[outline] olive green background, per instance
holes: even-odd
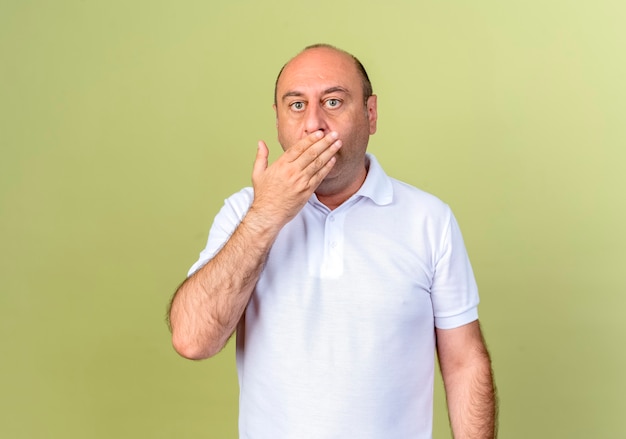
[[[228,195],[248,184],[258,138],[268,141],[274,159],[278,153],[271,102],[274,79],[281,65],[308,43],[329,42],[355,53],[367,67],[379,98],[379,129],[369,146],[390,174],[437,195],[453,207],[462,228],[481,292],[480,316],[493,358],[501,405],[500,428],[502,438],[626,438],[625,412],[626,207],[624,203],[626,147],[626,3],[619,1],[265,1],[0,1],[0,438],[236,438],[237,387],[232,344],[218,357],[201,363],[184,360],[173,352],[164,320],[167,301],[203,246],[214,214]],[[440,380],[436,388],[435,438],[450,437]]]

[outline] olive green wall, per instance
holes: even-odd
[[[170,347],[164,316],[167,301],[204,244],[212,218],[226,196],[247,184],[258,138],[267,140],[275,157],[278,150],[271,107],[273,82],[280,66],[306,44],[326,41],[356,53],[368,68],[379,99],[379,129],[370,146],[389,173],[439,196],[452,206],[460,222],[481,289],[481,318],[493,357],[501,403],[501,438],[626,438],[625,333],[626,175],[626,5],[619,1],[293,1],[23,1],[0,0],[0,438],[233,438],[236,434],[237,390],[232,344],[216,359],[195,363],[179,358]],[[435,438],[450,437],[440,386],[436,394]]]

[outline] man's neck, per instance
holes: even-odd
[[[323,191],[316,191],[315,193],[319,201],[331,210],[335,209],[341,205],[359,190],[363,184],[367,176],[368,169],[363,167],[363,170],[358,177],[352,181],[352,183],[341,190],[337,192],[324,193]]]

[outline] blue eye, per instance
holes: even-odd
[[[290,103],[290,107],[294,110],[299,111],[303,110],[305,105],[304,102],[298,101],[291,104]]]
[[[325,102],[325,103],[328,108],[336,108],[340,106],[341,104],[341,100],[333,98],[329,99]]]

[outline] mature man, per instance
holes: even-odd
[[[477,316],[478,292],[459,229],[449,207],[431,195],[386,176],[376,159],[366,152],[369,136],[377,130],[377,100],[363,66],[354,56],[326,44],[308,47],[285,65],[276,82],[275,98],[276,126],[284,154],[268,167],[268,147],[260,141],[252,175],[253,186],[230,197],[215,219],[204,251],[171,301],[170,318],[174,347],[184,358],[201,359],[217,354],[237,329],[237,361],[240,389],[240,437],[277,439],[336,438],[431,438],[434,353],[438,352],[455,438],[493,438],[495,426],[495,398],[489,356],[483,341]]]

